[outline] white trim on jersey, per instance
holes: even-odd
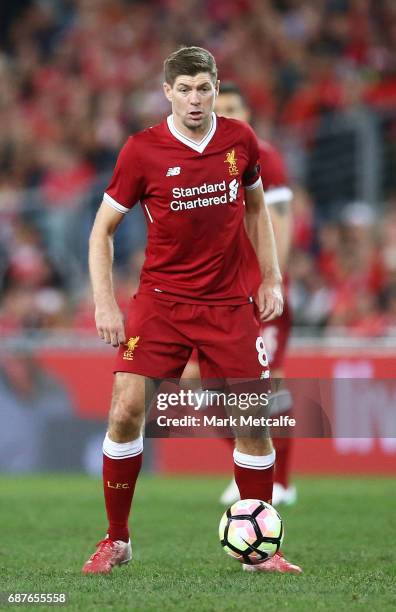
[[[293,192],[290,188],[286,186],[271,188],[265,191],[265,201],[267,205],[277,204],[282,202],[286,202],[288,203],[292,200],[293,196]]]
[[[129,213],[130,209],[120,204],[115,200],[108,194],[104,192],[103,200],[110,206],[120,212],[124,214]]]
[[[154,222],[152,217],[150,213],[150,211],[147,205],[145,203],[144,206],[148,215],[149,218],[152,224]]]
[[[256,182],[251,185],[244,186],[244,189],[249,191],[250,190],[256,189],[258,187],[262,184],[262,180],[260,176],[256,181]]]
[[[206,147],[212,139],[215,133],[217,125],[217,121],[215,113],[212,113],[212,121],[210,129],[200,142],[198,143],[189,138],[185,136],[176,128],[174,124],[173,115],[168,115],[167,120],[168,128],[175,138],[187,146],[196,151],[200,153],[204,151]]]

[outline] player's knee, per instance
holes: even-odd
[[[144,403],[140,398],[139,393],[133,393],[133,390],[123,385],[115,386],[109,418],[109,432],[112,432],[118,439],[119,437],[132,439],[139,435],[143,423],[144,409]]]
[[[123,373],[117,373],[113,392],[112,403],[109,418],[109,432],[113,434],[113,439],[121,442],[120,438],[127,439],[127,441],[139,436],[143,422],[144,412],[144,382],[142,378]]]
[[[113,431],[120,435],[135,434],[135,432],[138,436],[143,422],[144,407],[140,406],[136,403],[127,400],[123,401],[120,398],[117,402],[113,403],[110,413],[109,420],[109,431]]]

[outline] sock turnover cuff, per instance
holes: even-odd
[[[234,463],[240,467],[258,470],[264,470],[269,468],[273,466],[275,462],[276,454],[274,449],[270,454],[261,456],[255,456],[240,452],[236,449],[234,449],[233,458],[234,456]]]
[[[107,432],[103,442],[103,452],[108,458],[115,459],[122,459],[134,457],[142,453],[143,451],[143,437],[141,436],[133,441],[122,443],[115,442],[110,439]]]

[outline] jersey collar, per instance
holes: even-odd
[[[200,142],[196,142],[189,138],[185,136],[176,128],[174,124],[173,115],[169,115],[167,118],[168,127],[173,136],[178,140],[190,148],[200,153],[202,153],[205,149],[212,139],[215,133],[217,124],[217,119],[215,113],[212,113],[212,121],[210,129]]]

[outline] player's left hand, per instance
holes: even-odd
[[[280,316],[283,311],[283,300],[281,284],[277,283],[269,283],[263,282],[259,287],[256,298],[256,302],[259,312],[259,318],[261,322],[267,322]]]

